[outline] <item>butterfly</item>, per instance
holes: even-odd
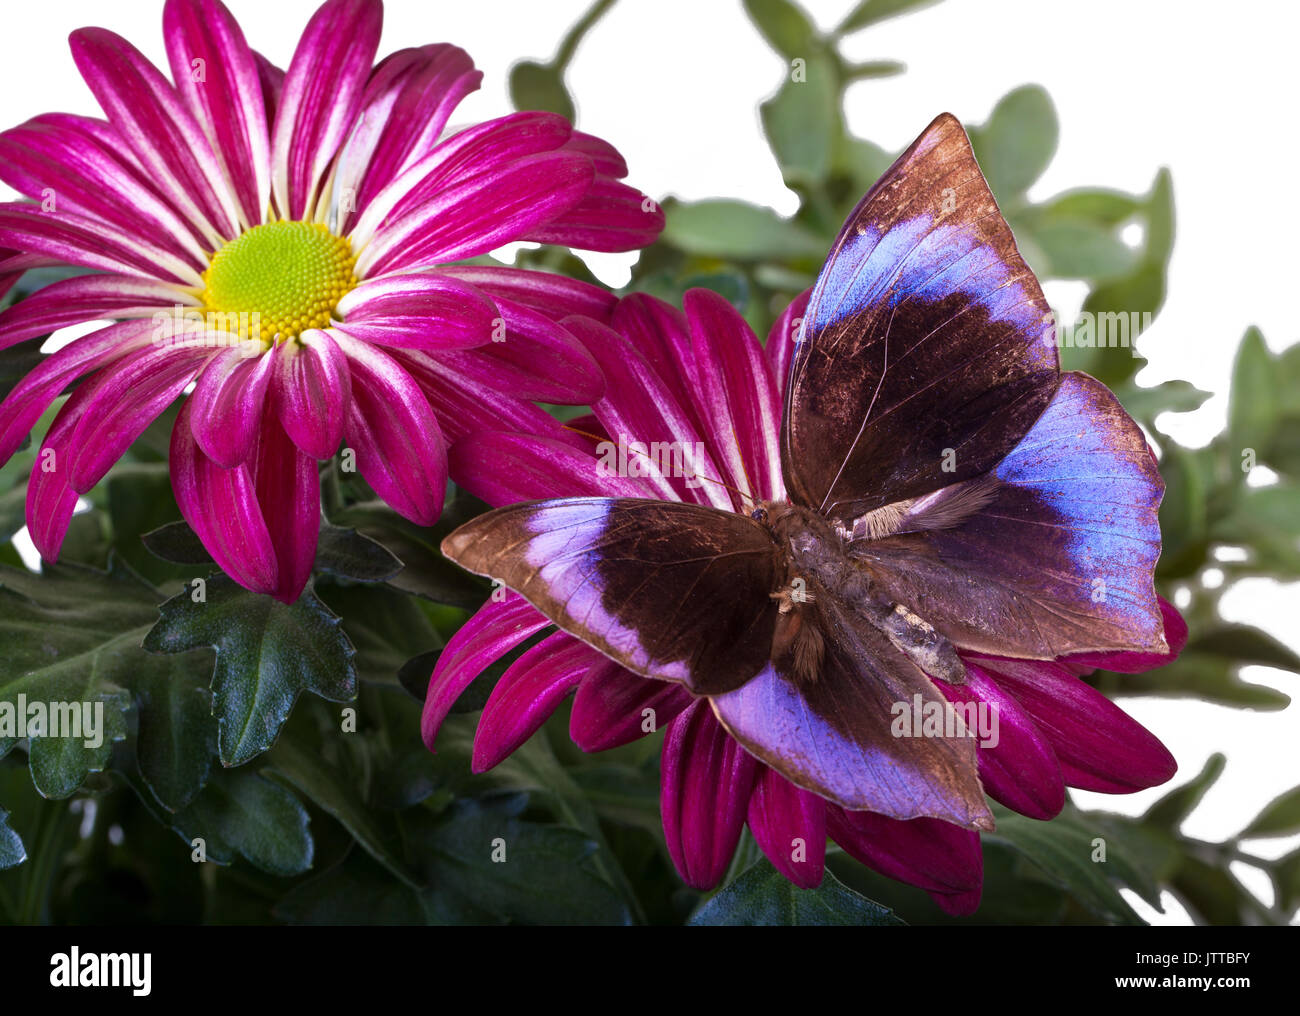
[[[789,366],[780,439],[785,498],[755,505],[745,514],[702,505],[636,498],[569,497],[497,508],[456,529],[441,545],[447,557],[514,590],[561,628],[640,676],[678,683],[709,702],[720,723],[746,750],[796,784],[844,807],[905,819],[929,815],[969,828],[993,827],[980,782],[974,733],[959,726],[925,736],[899,736],[892,722],[900,705],[945,708],[943,687],[966,683],[961,653],[1044,660],[1081,652],[1168,651],[1152,576],[1161,545],[1156,512],[1164,488],[1141,431],[1102,384],[1085,374],[1060,372],[1052,314],[983,178],[962,125],[948,113],[933,121],[858,204],[836,239],[810,297]]]

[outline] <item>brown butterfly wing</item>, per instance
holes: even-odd
[[[787,384],[782,452],[786,484],[792,500],[834,518],[854,516],[987,472],[1012,448],[1046,406],[1058,382],[1058,359],[1048,306],[984,180],[959,121],[946,113],[935,120],[862,200],[839,235],[810,298]]]
[[[634,672],[647,677],[678,682],[697,694],[717,694],[739,686],[763,669],[770,653],[777,609],[770,596],[775,582],[775,546],[764,527],[746,516],[690,504],[633,498],[565,498],[525,503],[493,510],[454,531],[443,543],[444,553],[470,571],[496,579],[519,593],[556,624]]]
[[[826,648],[824,663],[816,681],[800,681],[773,663],[742,687],[711,699],[717,719],[746,749],[793,782],[851,810],[867,810],[904,820],[928,815],[970,828],[993,828],[979,778],[975,736],[925,736],[913,726],[901,737],[894,721],[901,708],[911,717],[918,700],[922,709],[944,710],[946,699],[930,679],[877,629],[824,592],[816,601]]]

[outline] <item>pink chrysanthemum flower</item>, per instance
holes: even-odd
[[[383,17],[380,0],[328,0],[309,22],[286,73],[250,49],[236,21],[218,0],[167,0],[163,23],[174,85],[125,40],[98,27],[74,32],[71,52],[107,119],[45,114],[0,135],[0,178],[35,202],[0,203],[0,289],[34,265],[66,264],[94,271],[47,286],[0,315],[0,348],[67,326],[108,319],[114,322],[49,355],[0,405],[0,463],[10,457],[51,402],[83,375],[46,436],[29,488],[27,524],[42,556],[55,560],[79,495],[93,487],[151,421],[194,383],[173,430],[172,482],[181,511],[221,567],[247,588],[294,600],[311,574],[320,514],[318,464],[346,442],[361,476],[399,513],[425,525],[439,516],[447,477],[446,442],[479,425],[544,425],[530,399],[582,404],[600,396],[603,383],[595,362],[555,319],[603,306],[604,296],[572,281],[508,268],[453,265],[519,239],[604,251],[633,249],[652,241],[663,225],[659,208],[619,180],[627,170],[617,152],[550,113],[517,113],[442,137],[450,115],[482,77],[463,50],[444,44],[399,50],[374,66]]]
[[[528,739],[567,696],[574,694],[569,732],[579,748],[594,752],[629,743],[656,727],[667,727],[662,749],[661,807],[668,850],[682,878],[694,888],[711,889],[724,875],[745,823],[776,868],[801,888],[820,884],[827,836],[852,856],[886,876],[921,887],[950,913],[970,913],[977,907],[983,880],[979,833],[933,818],[899,820],[864,811],[849,811],[799,787],[751,755],[723,729],[706,700],[673,683],[636,676],[569,634],[554,632],[524,651],[499,680],[478,722],[473,754],[474,771],[492,769]],[[466,487],[493,505],[567,496],[613,496],[689,501],[738,512],[784,495],[778,439],[782,385],[808,296],[796,300],[775,325],[765,349],[728,302],[699,289],[686,294],[685,314],[652,297],[637,295],[622,299],[606,322],[568,320],[608,377],[605,397],[573,428],[630,448],[628,477],[601,468],[597,445],[522,433],[481,433],[457,442],[450,453]],[[1001,727],[998,743],[979,749],[979,774],[987,794],[1008,807],[1039,820],[1054,817],[1064,806],[1066,786],[1123,794],[1170,779],[1176,763],[1157,739],[1078,676],[1100,667],[1133,673],[1166,663],[1183,647],[1188,630],[1175,609],[1162,601],[1169,656],[1123,653],[1069,657],[1052,663],[963,655],[969,682],[960,688],[935,681],[952,701],[982,700],[996,709]],[[521,597],[512,593],[486,605],[448,642],[431,677],[422,730],[429,748],[457,697],[483,669],[547,629],[550,622]],[[656,442],[662,447],[691,448],[698,478],[668,477],[633,458]]]

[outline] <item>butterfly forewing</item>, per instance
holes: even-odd
[[[747,516],[690,504],[631,498],[569,498],[527,503],[495,510],[459,528],[443,542],[443,553],[471,571],[496,579],[519,593],[559,626],[639,675],[681,683],[696,694],[714,694],[740,686],[765,667],[771,648],[777,608],[770,595],[774,587],[774,546],[765,528]]]
[[[1050,400],[1060,375],[1049,309],[982,177],[961,124],[948,114],[938,117],[863,199],[839,235],[810,298],[787,384],[781,458],[791,500],[835,518],[850,517],[987,472],[1014,446]]]

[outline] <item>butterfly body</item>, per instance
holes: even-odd
[[[780,604],[771,660],[779,666],[787,666],[795,682],[816,681],[823,657],[825,613],[818,608],[818,602],[832,597],[859,618],[880,630],[890,642],[927,673],[955,684],[965,683],[965,669],[952,645],[908,604],[900,603],[886,595],[872,579],[870,570],[852,556],[844,531],[819,513],[787,502],[774,502],[762,505],[762,520],[771,532],[778,559],[776,574],[782,577],[782,586],[771,594]]]

